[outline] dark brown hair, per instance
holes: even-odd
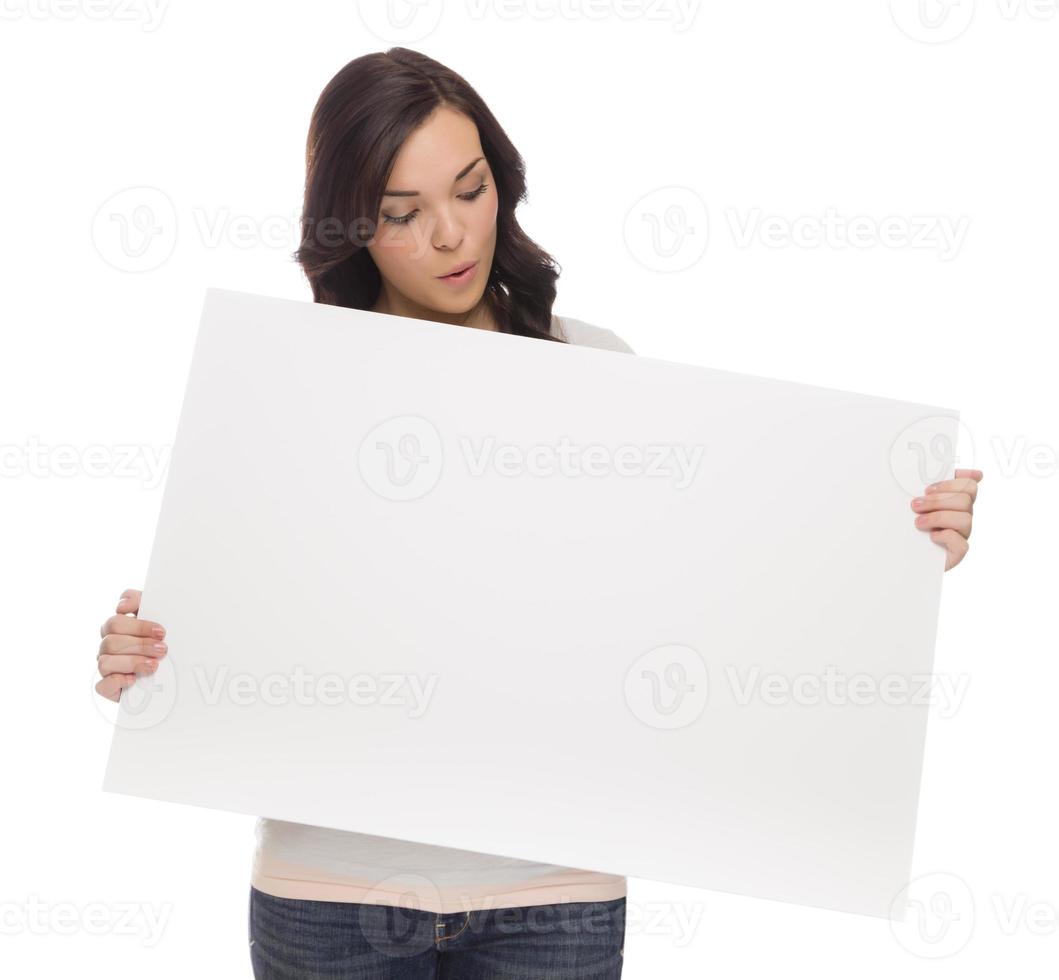
[[[515,208],[527,195],[524,161],[478,93],[458,74],[418,51],[396,47],[354,59],[342,68],[324,88],[313,111],[306,146],[306,172],[300,246],[293,255],[310,281],[315,302],[361,309],[372,308],[381,290],[381,276],[365,245],[373,238],[385,185],[403,141],[439,107],[445,105],[465,114],[476,124],[483,151],[494,176],[498,197],[496,251],[483,296],[502,332],[555,340],[550,325],[559,272],[556,261],[526,236],[515,216]]]

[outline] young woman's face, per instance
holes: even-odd
[[[495,251],[498,200],[490,169],[484,157],[476,126],[467,116],[442,106],[403,143],[384,191],[375,236],[367,247],[381,275],[386,307],[403,307],[401,314],[436,311],[453,317],[471,311],[482,299]],[[440,278],[471,261],[475,267],[455,279]]]

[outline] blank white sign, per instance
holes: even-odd
[[[170,651],[155,677],[139,679],[122,697],[105,780],[105,790],[438,845],[888,917],[901,917],[912,854],[944,551],[913,525],[909,497],[953,472],[956,411],[591,348],[212,288],[206,296],[139,614],[166,624]]]

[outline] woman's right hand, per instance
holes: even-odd
[[[132,684],[138,675],[153,673],[157,667],[159,659],[166,654],[167,646],[163,641],[165,631],[161,624],[137,618],[142,590],[127,589],[119,600],[115,613],[104,622],[100,630],[102,638],[97,657],[97,665],[102,678],[95,686],[95,692],[117,703],[122,689]]]

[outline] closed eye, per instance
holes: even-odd
[[[406,224],[412,221],[419,210],[417,209],[402,216],[397,216],[383,215],[384,221],[396,224]],[[472,201],[481,195],[486,190],[489,185],[484,182],[473,191],[463,194],[457,196],[464,201]]]

